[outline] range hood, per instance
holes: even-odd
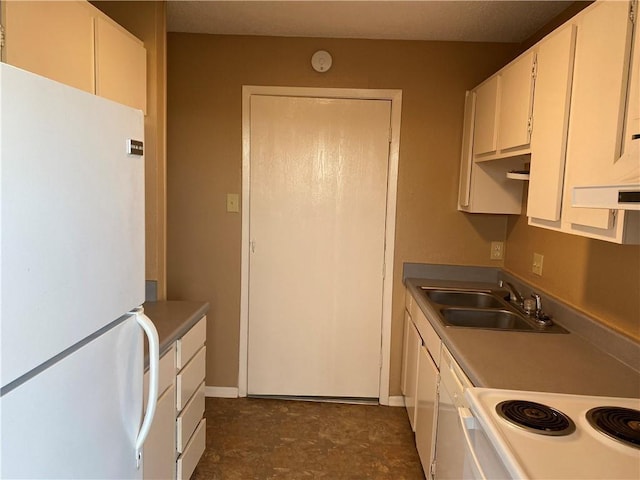
[[[577,207],[600,208],[631,210],[640,210],[640,184],[628,184],[624,185],[618,185],[582,186],[573,188],[572,206]]]
[[[577,207],[631,210],[640,210],[640,137],[634,136],[634,142],[630,142],[630,147],[614,165],[612,179],[610,183],[595,185],[574,186],[572,190],[572,206]]]

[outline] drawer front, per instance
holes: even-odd
[[[159,364],[158,387],[158,398],[172,385],[173,385],[176,372],[175,361],[175,345],[172,345],[170,349],[160,358]],[[149,372],[147,368],[144,375],[144,381],[143,385],[144,391],[144,404],[146,405],[148,397],[149,377]]]
[[[441,345],[441,341],[434,329],[421,310],[418,307],[415,311],[415,314],[412,318],[429,353],[433,359],[436,366],[440,367]]]
[[[205,361],[206,347],[202,347],[191,360],[177,376],[177,410],[181,412],[183,408],[196,391],[205,378]]]
[[[198,425],[194,434],[187,445],[183,454],[177,459],[177,480],[189,480],[199,460],[204,452],[206,443],[206,420],[203,418]]]
[[[188,402],[182,412],[178,417],[176,422],[177,450],[181,454],[185,449],[189,440],[203,417],[205,408],[205,395],[204,393],[205,385],[204,381],[193,396]]]
[[[206,339],[206,315],[197,323],[182,337],[177,342],[177,369],[179,370],[186,366],[193,357],[204,344]]]

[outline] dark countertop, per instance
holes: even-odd
[[[209,303],[192,301],[160,301],[156,302],[144,302],[144,312],[152,321],[157,329],[159,340],[159,351],[161,356],[169,349],[172,344],[192,327],[209,311]],[[148,355],[147,344],[145,341],[145,368],[148,364]]]
[[[471,283],[409,278],[404,282],[414,296],[418,305],[461,367],[475,386],[493,388],[618,397],[640,398],[640,372],[614,357],[613,353],[598,348],[582,336],[570,330],[570,334],[559,334],[492,330],[446,327],[439,321],[436,311],[420,291],[420,286],[467,286],[473,288],[495,288],[496,284]],[[556,318],[557,323],[567,327],[560,318]]]

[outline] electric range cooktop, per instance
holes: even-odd
[[[477,388],[470,388],[466,393],[472,411],[509,471],[516,478],[549,479],[640,479],[640,399],[575,395]]]

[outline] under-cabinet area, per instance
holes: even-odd
[[[530,455],[514,461],[508,449],[503,451],[499,440],[481,412],[486,391],[503,392],[504,397],[527,398],[556,402],[612,403],[621,407],[633,407],[639,403],[640,373],[637,368],[638,345],[591,321],[549,296],[536,294],[530,287],[505,273],[486,269],[485,281],[466,281],[463,276],[445,275],[446,279],[406,279],[402,382],[402,391],[409,420],[415,435],[415,443],[426,478],[440,479],[471,478],[564,478],[565,474],[548,466],[544,477],[528,464]],[[640,464],[640,452],[629,448],[620,459],[619,478],[632,478]],[[583,478],[572,476],[572,465],[566,478]],[[618,351],[609,350],[615,341]],[[577,435],[569,439],[576,441],[582,437]]]
[[[638,67],[640,52],[637,29],[634,25],[633,2],[596,2],[559,27],[466,95],[458,209],[470,213],[522,214],[523,193],[527,191],[526,214],[532,226],[619,243],[640,243],[640,215],[635,207],[620,200],[620,208],[589,208],[573,200],[574,188],[591,185],[616,184],[631,192],[640,190],[640,154],[638,148]]]

